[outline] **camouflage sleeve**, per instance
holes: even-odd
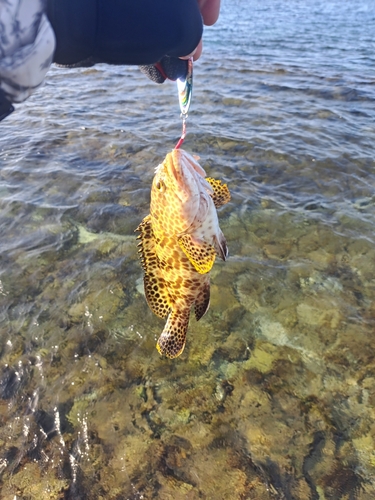
[[[10,102],[21,102],[28,98],[41,84],[52,62],[55,48],[55,36],[51,26],[45,14],[45,0],[0,0],[0,94],[5,95]]]

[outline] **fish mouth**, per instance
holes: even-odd
[[[190,198],[198,195],[201,185],[206,183],[204,177],[206,174],[204,170],[196,161],[193,157],[183,150],[179,149],[179,150],[174,149],[170,154],[168,154],[164,163],[166,170],[168,176],[176,187],[176,194],[182,202]]]
[[[173,150],[171,156],[170,160],[168,163],[168,173],[174,180],[177,184],[180,189],[184,186],[183,181],[184,173],[183,175],[183,170],[180,165],[180,161],[181,161],[180,157],[179,152],[178,150]]]
[[[181,149],[173,149],[172,152],[173,163],[179,165],[183,162],[185,168],[189,168],[192,173],[194,172],[201,177],[206,178],[206,174],[205,170],[200,166],[194,157],[185,151]]]

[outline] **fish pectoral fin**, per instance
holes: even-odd
[[[190,309],[180,311],[172,311],[168,317],[167,322],[162,333],[157,342],[157,349],[160,354],[172,359],[178,357],[183,352],[185,345],[190,313]]]
[[[226,239],[224,235],[221,230],[220,230],[218,235],[214,235],[214,247],[217,254],[224,262],[227,259],[228,255],[228,249]]]
[[[227,184],[226,184],[219,180],[214,179],[210,177],[207,177],[206,180],[211,186],[213,190],[213,194],[211,196],[213,201],[216,208],[218,208],[230,201],[231,197]]]
[[[198,321],[205,315],[209,308],[210,302],[210,285],[209,281],[208,281],[202,293],[195,302],[195,303],[194,307],[196,320]]]
[[[194,267],[200,274],[204,274],[210,271],[214,263],[216,255],[216,251],[214,247],[208,243],[200,240],[195,240],[190,234],[186,234],[178,237],[178,242],[181,248],[184,252],[187,257]]]

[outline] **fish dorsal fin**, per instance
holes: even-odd
[[[190,309],[185,309],[181,310],[173,310],[168,317],[168,319],[163,331],[157,342],[157,349],[160,354],[172,359],[178,357],[183,352],[185,345],[190,313]]]
[[[205,315],[209,308],[210,302],[210,284],[208,280],[201,294],[197,299],[195,302],[194,308],[196,320],[198,321]]]
[[[144,218],[135,231],[141,233],[137,236],[137,240],[141,240],[138,244],[138,252],[140,255],[141,263],[144,271],[147,271],[147,267],[152,259],[152,258],[155,253],[154,237],[151,224],[151,215],[149,214]]]
[[[155,240],[151,225],[151,218],[149,214],[143,220],[136,230],[141,234],[136,238],[140,240],[138,245],[142,266],[144,270],[144,289],[147,302],[152,312],[163,319],[170,313],[171,305],[170,300],[165,281],[158,267],[158,259],[155,250]]]
[[[207,176],[206,180],[211,186],[213,190],[213,194],[211,196],[213,200],[215,207],[218,208],[225,204],[229,202],[231,197],[230,192],[226,184],[219,180],[214,179]]]
[[[196,240],[189,234],[178,237],[178,242],[181,248],[189,259],[189,260],[197,271],[201,274],[204,274],[210,271],[213,265],[215,260],[216,252],[215,248],[210,244],[200,240]]]

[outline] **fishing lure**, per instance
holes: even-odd
[[[180,108],[181,112],[182,124],[182,133],[180,138],[178,142],[175,147],[175,149],[179,149],[183,143],[186,136],[186,121],[188,117],[188,112],[190,107],[192,95],[193,73],[193,58],[188,59],[188,67],[186,76],[183,80],[182,78],[177,79],[177,85],[179,101]]]

